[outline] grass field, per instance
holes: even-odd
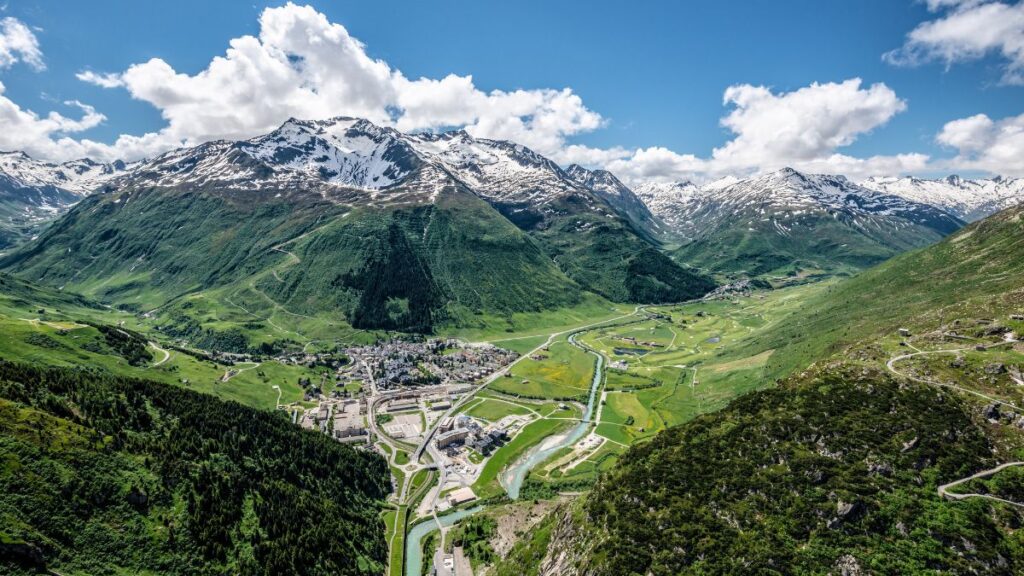
[[[532,398],[579,399],[585,397],[590,386],[595,366],[594,356],[574,346],[563,338],[553,342],[548,349],[538,352],[540,359],[527,358],[518,363],[510,372],[510,376],[497,379],[489,386],[493,389],[508,394]]]
[[[638,439],[652,436],[664,427],[664,421],[650,406],[645,404],[636,394],[628,393],[612,393],[607,395],[606,402],[602,409],[601,423],[598,427],[598,433],[614,441],[625,444],[629,444]]]
[[[607,401],[603,407],[597,433],[615,442],[628,444],[651,437],[660,430],[689,420],[701,413],[720,408],[739,395],[771,384],[772,380],[765,375],[764,368],[773,353],[770,349],[748,354],[745,347],[763,331],[796,310],[804,299],[820,290],[822,286],[798,286],[741,298],[697,302],[682,305],[648,307],[647,311],[660,316],[627,324],[590,330],[580,336],[580,341],[599,351],[611,361],[626,363],[625,369],[608,369],[606,379]]]
[[[530,414],[532,410],[519,404],[506,400],[485,397],[471,405],[464,413],[471,416],[491,422],[495,422],[508,415],[525,415]]]
[[[169,350],[169,359],[157,365],[163,357],[162,353],[151,348],[152,360],[141,365],[130,365],[128,360],[108,348],[102,334],[92,326],[60,321],[28,322],[20,318],[0,314],[0,354],[4,359],[59,366],[92,366],[102,368],[116,374],[159,381],[177,385],[260,408],[273,409],[278,401],[277,385],[281,391],[281,404],[287,404],[301,401],[303,393],[298,383],[299,378],[306,377],[319,381],[321,371],[270,361],[258,365],[240,363],[234,366],[203,360],[175,350]],[[226,381],[221,380],[229,370],[238,371]]]
[[[456,337],[470,341],[482,341],[495,342],[527,336],[547,336],[552,333],[568,330],[578,326],[613,318],[633,312],[634,306],[613,303],[594,295],[584,295],[583,301],[575,307],[528,313],[515,313],[505,316],[495,316],[483,315],[460,319],[466,325],[462,327],[442,327],[437,330],[440,335]]]

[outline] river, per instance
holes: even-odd
[[[425,536],[438,529],[437,523],[432,518],[414,526],[406,536],[405,576],[421,576],[421,570],[423,561],[422,550],[422,541]],[[451,526],[460,520],[482,510],[481,505],[473,508],[460,510],[443,516],[438,516],[438,520],[445,527]]]
[[[552,437],[533,448],[521,459],[515,464],[501,473],[499,479],[511,499],[518,499],[521,486],[529,471],[547,459],[558,450],[574,444],[584,435],[590,424],[598,391],[603,375],[603,365],[604,359],[602,355],[576,342],[575,338],[576,334],[569,336],[569,341],[574,345],[594,355],[597,360],[588,400],[582,421],[565,434],[560,436]]]

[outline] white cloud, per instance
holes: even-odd
[[[77,119],[53,111],[43,117],[6,99],[0,86],[0,149],[22,149],[41,158],[60,160],[88,155],[103,160],[149,157],[176,147],[217,139],[241,139],[268,132],[290,117],[314,119],[343,115],[358,116],[405,131],[462,127],[475,136],[513,140],[562,162],[607,167],[625,180],[708,180],[727,175],[742,175],[789,166],[802,170],[843,173],[854,178],[917,172],[933,167],[925,154],[904,154],[856,158],[841,151],[906,109],[906,103],[884,84],[865,85],[858,77],[841,82],[817,83],[787,92],[746,84],[731,85],[722,96],[727,110],[720,123],[732,134],[727,142],[705,155],[680,153],[660,146],[633,149],[592,147],[572,142],[574,136],[603,127],[605,120],[570,89],[539,88],[483,91],[475,85],[472,75],[411,79],[385,62],[370,56],[362,42],[312,8],[290,4],[262,11],[258,35],[230,39],[227,50],[194,75],[180,72],[158,57],[111,74],[84,70],[75,75],[82,81],[107,88],[120,89],[158,109],[166,123],[162,129],[142,135],[123,134],[110,144],[74,137],[104,121],[104,115],[78,101],[65,103],[82,111]],[[975,166],[996,166],[997,160],[1011,160],[1013,119],[995,122],[984,116],[948,123],[938,141],[959,150],[959,160]],[[32,41],[0,44],[0,54],[42,67],[42,56],[34,36],[25,28]],[[985,7],[971,1],[935,0],[928,6],[957,14]]]
[[[1024,85],[1024,2],[1012,5],[1001,2],[938,0],[929,0],[928,7],[934,11],[951,9],[945,16],[919,25],[908,34],[905,44],[900,48],[884,54],[883,58],[888,62],[897,65],[915,66],[930,61],[940,61],[949,66],[955,63],[976,60],[993,53],[1001,55],[1005,62],[1001,83],[1013,85]]]
[[[638,148],[630,157],[609,162],[606,167],[622,179],[628,182],[636,182],[648,180],[665,181],[688,180],[702,180],[709,177],[710,169],[708,161],[697,157],[691,154],[680,154],[663,147]]]
[[[65,101],[65,105],[80,109],[81,117],[77,119],[68,117],[52,111],[47,116],[40,116],[29,110],[24,110],[4,95],[6,87],[0,82],[0,126],[4,126],[0,133],[0,150],[23,150],[35,157],[44,158],[65,158],[86,156],[93,152],[102,151],[104,147],[91,142],[75,140],[67,135],[91,129],[104,121],[105,117],[90,106],[74,101]]]
[[[105,88],[113,88],[120,87],[124,85],[120,74],[114,73],[99,73],[87,70],[76,74],[76,78],[84,82],[96,85]]]
[[[1008,117],[1000,120],[993,120],[983,113],[974,116],[953,121],[946,124],[936,138],[939,143],[957,149],[957,158],[943,162],[943,166],[958,170],[976,170],[1011,176],[1024,176],[1024,115]]]
[[[44,70],[45,66],[37,38],[28,26],[13,17],[5,17],[0,22],[0,68],[7,68],[20,61],[24,62],[36,70]]]
[[[677,153],[661,147],[639,149],[627,157],[617,157],[605,165],[629,181],[647,180],[706,180],[728,175],[743,175],[790,166],[801,170],[842,173],[855,178],[879,174],[893,174],[919,170],[928,161],[926,156],[918,154],[857,158],[837,153],[837,149],[850,145],[859,137],[888,122],[892,117],[906,109],[906,103],[884,84],[874,84],[864,89],[861,79],[856,78],[837,83],[818,83],[787,93],[776,93],[764,86],[736,85],[726,88],[722,103],[734,107],[720,122],[733,133],[733,138],[706,158]]]
[[[368,55],[364,45],[339,24],[330,22],[312,7],[290,4],[262,11],[259,35],[232,39],[224,56],[214,58],[205,69],[194,75],[177,72],[168,62],[157,58],[132,66],[120,74],[79,73],[77,78],[96,85],[125,88],[132,97],[154,105],[168,123],[162,130],[139,137],[123,136],[109,149],[109,155],[135,159],[158,150],[216,139],[241,139],[267,132],[291,117],[318,119],[341,115],[361,117],[406,131],[459,126],[476,136],[514,140],[545,154],[558,155],[565,146],[567,137],[601,127],[602,117],[584,106],[581,98],[570,90],[539,89],[485,92],[476,87],[471,76],[450,75],[441,79],[420,78],[412,81],[385,62]]]
[[[788,93],[775,94],[763,86],[740,85],[729,87],[725,92],[723,101],[736,107],[721,121],[736,136],[724,146],[713,151],[713,158],[720,168],[739,168],[758,167],[764,169],[779,168],[789,164],[818,160],[829,155],[837,148],[852,144],[858,136],[884,124],[895,115],[906,109],[906,103],[884,84],[876,84],[863,89],[861,79],[855,78],[839,83],[814,84]]]

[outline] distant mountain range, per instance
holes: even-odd
[[[243,284],[300,314],[340,310],[355,327],[429,331],[434,325],[480,314],[501,315],[573,305],[587,290],[615,301],[651,302],[684,300],[702,295],[716,286],[707,277],[678,265],[665,254],[625,206],[617,207],[545,158],[518,144],[473,138],[464,132],[408,135],[358,119],[338,118],[314,122],[290,120],[272,133],[244,141],[218,141],[167,153],[105,182],[103,193],[87,196],[37,238],[0,261],[5,269],[54,286],[68,286],[126,307],[156,305],[197,290]]]
[[[1024,201],[1024,178],[965,179],[954,174],[945,178],[932,180],[911,177],[893,178],[870,178],[861,183],[865,187],[942,208],[968,222],[976,221],[1002,210],[1016,205]]]
[[[309,311],[340,307],[358,325],[389,328],[421,328],[467,314],[530,311],[572,304],[587,290],[615,301],[656,302],[687,299],[714,287],[701,270],[727,277],[842,273],[867,267],[901,252],[935,242],[964,224],[1024,200],[1024,179],[960,179],[873,178],[858,184],[840,176],[802,174],[790,169],[744,179],[728,178],[699,186],[689,182],[625,184],[609,172],[572,165],[565,169],[536,152],[512,142],[474,138],[464,131],[406,134],[353,117],[316,121],[289,120],[274,132],[243,141],[216,141],[174,151],[144,162],[100,164],[86,159],[57,165],[36,161],[22,153],[0,153],[0,250],[8,250],[4,268],[59,286],[69,285],[123,305],[128,300],[162,301],[188,292],[249,279],[276,300]],[[288,266],[280,263],[285,246],[300,262]],[[81,203],[41,235],[44,225]]]
[[[41,225],[49,221],[108,180],[126,171],[130,167],[121,162],[102,164],[86,159],[56,164],[37,161],[22,152],[0,152],[0,250],[19,244],[38,232]]]
[[[803,174],[789,168],[743,180],[722,180],[701,188],[689,183],[639,187],[640,195],[652,209],[682,240],[682,247],[675,252],[676,259],[718,272],[751,275],[793,273],[795,268],[832,272],[866,267],[906,250],[931,244],[964,225],[961,220],[940,208],[868,189],[839,176]]]

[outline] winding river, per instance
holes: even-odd
[[[576,341],[576,334],[572,334],[568,339],[570,343],[592,354],[597,358],[595,370],[583,419],[565,435],[552,437],[534,447],[511,467],[505,469],[499,476],[500,482],[511,499],[518,499],[521,487],[529,471],[547,459],[558,450],[572,445],[582,438],[590,424],[599,387],[603,377],[604,359],[602,355]]]
[[[421,570],[423,561],[422,548],[422,541],[424,537],[438,529],[438,520],[444,528],[451,526],[460,520],[482,510],[482,505],[473,508],[460,510],[449,514],[437,517],[437,521],[431,519],[415,525],[408,533],[405,541],[406,545],[405,576],[421,576]]]
[[[599,388],[603,378],[604,359],[602,355],[577,341],[576,336],[582,332],[569,335],[568,341],[573,345],[596,357],[595,369],[584,414],[583,419],[565,434],[551,437],[533,448],[522,458],[499,475],[499,480],[511,499],[518,499],[522,484],[529,472],[560,449],[573,445],[583,437],[591,423]],[[437,521],[422,522],[413,527],[406,536],[405,576],[420,576],[423,561],[422,544],[423,537],[438,529],[438,522],[445,527],[451,526],[464,518],[482,510],[482,505],[437,517]]]

